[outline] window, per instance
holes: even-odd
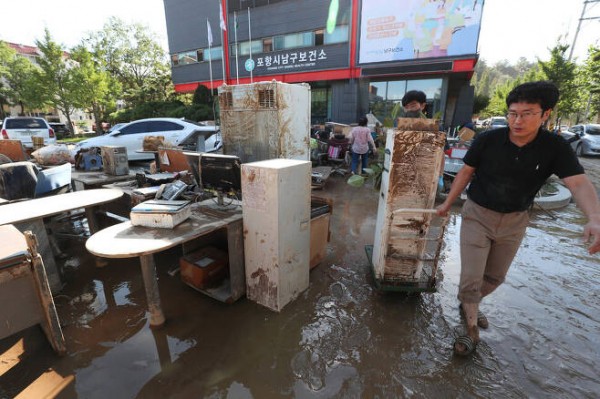
[[[203,50],[204,56],[204,61],[209,61],[221,60],[222,58],[222,47],[220,46],[216,46],[218,47],[213,47],[209,49],[205,49]]]
[[[252,54],[261,53],[263,50],[263,44],[262,40],[252,40],[251,45],[249,41],[239,43],[239,55],[249,55],[250,53],[250,44],[251,46]]]
[[[40,119],[30,118],[20,118],[18,119],[7,119],[4,128],[9,129],[32,129],[47,128],[45,121]]]
[[[150,122],[150,126],[148,128],[148,132],[159,132],[174,131],[183,130],[184,128],[183,126],[173,122],[165,121],[154,121]]]
[[[310,31],[311,32],[304,32],[285,35],[275,36],[273,42],[273,50],[277,51],[296,48],[314,46],[314,32]]]
[[[198,61],[197,58],[197,54],[195,50],[194,51],[190,51],[184,52],[178,54],[178,64],[181,65],[185,65],[195,63]]]
[[[263,42],[262,51],[266,53],[267,52],[269,52],[273,51],[273,40],[270,36],[269,38],[265,38],[261,41]]]
[[[199,49],[196,51],[197,55],[197,61],[200,62],[204,61],[204,51],[201,49]]]
[[[324,44],[324,30],[320,29],[322,30],[316,30],[315,33],[315,46],[319,46]]]
[[[150,122],[140,122],[136,123],[132,123],[121,130],[121,134],[125,135],[141,133],[148,132]]]
[[[427,100],[426,115],[430,118],[441,111],[441,94],[443,81],[440,77],[435,79],[427,79],[405,80],[391,81],[371,82],[369,88],[369,104],[371,112],[381,121],[387,120],[393,120],[402,114],[401,109],[402,109],[401,100],[405,93],[410,90],[418,90],[422,91],[426,94]]]
[[[324,44],[328,44],[343,43],[348,41],[348,37],[349,27],[348,25],[342,25],[340,26],[336,26],[332,33],[327,33],[325,30],[324,40]]]
[[[177,66],[179,64],[178,60],[178,56],[177,54],[173,54],[172,56],[171,54],[171,61],[173,66]]]

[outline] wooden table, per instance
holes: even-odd
[[[98,229],[94,208],[102,204],[115,200],[124,194],[119,190],[109,189],[94,189],[92,190],[78,191],[46,197],[0,205],[0,225],[13,224],[21,231],[32,230],[38,239],[39,250],[44,260],[50,284],[52,290],[59,290],[61,286],[60,278],[43,220],[44,218],[77,209],[84,208],[88,219],[88,223],[91,233],[95,233]]]
[[[214,290],[207,290],[205,293],[217,299],[227,302],[235,301],[245,293],[245,278],[242,227],[242,212],[240,206],[223,210],[216,205],[213,200],[209,199],[197,204],[192,205],[192,216],[188,219],[173,229],[160,229],[132,226],[130,222],[126,222],[112,226],[102,230],[90,237],[86,243],[86,248],[93,254],[101,257],[112,258],[124,258],[139,257],[150,315],[150,327],[158,327],[164,324],[165,320],[159,294],[155,262],[153,254],[157,253],[180,244],[184,244],[184,253],[189,252],[202,243],[195,239],[205,238],[212,233],[225,229],[226,233],[229,261],[230,280],[227,287],[219,287]]]
[[[74,171],[72,174],[73,190],[79,191],[99,188],[107,184],[131,180],[135,180],[135,174],[119,175],[111,175],[101,172],[84,172]]]

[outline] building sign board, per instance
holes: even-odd
[[[286,50],[282,51],[266,53],[253,54],[252,59],[255,63],[253,73],[257,75],[283,74],[340,68],[344,68],[349,66],[349,54],[348,43],[341,45],[335,45]],[[248,56],[246,55],[238,61],[241,66],[239,70],[240,76],[249,76],[249,71],[241,63],[246,61]],[[231,69],[233,75],[235,72],[235,57],[231,57]]]
[[[476,54],[482,14],[483,0],[404,0],[399,7],[390,7],[390,0],[370,0],[362,2],[360,19],[359,64],[442,57],[447,57]]]

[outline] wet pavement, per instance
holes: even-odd
[[[178,276],[167,273],[178,265],[179,248],[172,249],[157,256],[160,294],[167,321],[163,329],[151,330],[138,260],[110,260],[105,268],[95,268],[93,259],[79,242],[68,244],[64,270],[66,286],[55,299],[69,354],[62,358],[55,356],[38,326],[0,342],[0,397],[14,397],[50,371],[67,379],[60,398],[412,398],[499,397],[522,398],[594,398],[600,391],[600,300],[597,283],[600,279],[599,257],[588,255],[581,240],[583,217],[573,204],[557,211],[533,213],[528,233],[508,275],[506,282],[481,305],[490,322],[490,328],[481,332],[482,341],[475,355],[465,359],[452,356],[452,342],[462,329],[456,296],[459,273],[458,234],[461,222],[458,206],[451,216],[441,255],[438,293],[430,294],[381,293],[375,289],[364,247],[373,243],[377,194],[371,187],[352,188],[340,177],[332,176],[323,189],[312,194],[334,199],[330,245],[326,260],[310,272],[310,288],[277,314],[244,299],[229,305],[216,301],[182,284]],[[600,159],[582,159],[596,185],[600,187]],[[14,352],[22,344],[23,354]]]

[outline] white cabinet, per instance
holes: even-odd
[[[376,222],[372,261],[376,279],[386,282],[417,282],[422,278],[423,264],[437,256],[436,252],[443,226],[434,224],[435,214],[421,210],[431,210],[434,206],[437,184],[443,163],[444,134],[438,131],[437,121],[424,119],[400,118],[398,130],[389,130],[387,134],[384,165]],[[439,230],[439,234],[433,231],[432,227]],[[409,212],[402,209],[412,209],[416,211]],[[432,233],[437,234],[432,240]]]
[[[232,86],[224,85],[219,87],[220,125],[223,142],[223,154],[238,156],[243,163],[279,158],[302,160],[310,160],[310,119],[311,93],[309,84],[289,84],[274,81]]]
[[[247,298],[275,311],[279,311],[309,286],[310,229],[310,203],[311,163],[307,161],[280,159],[242,164],[242,202]]]

